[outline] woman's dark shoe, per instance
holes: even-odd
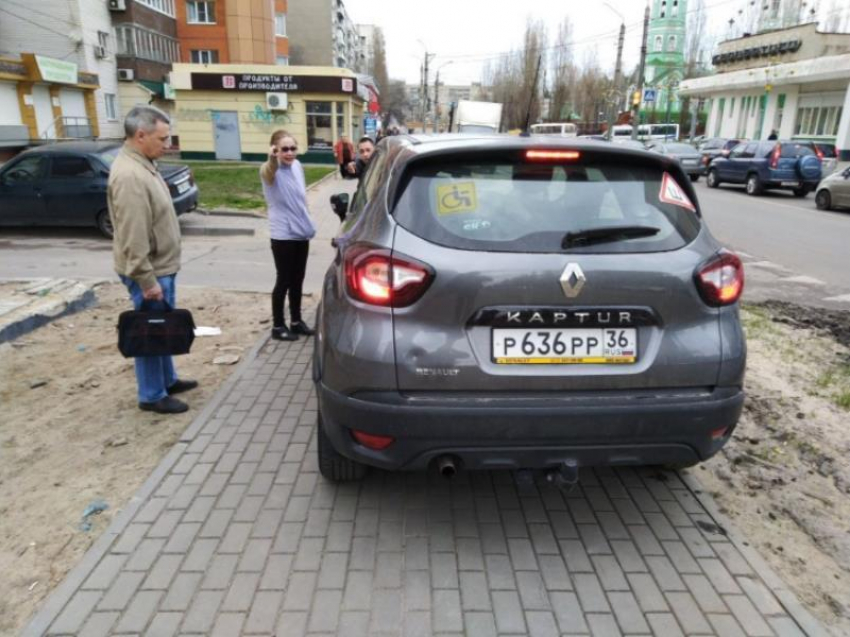
[[[291,331],[296,334],[300,334],[306,336],[313,336],[316,332],[311,328],[303,321],[298,321],[291,324]]]
[[[282,341],[294,341],[298,340],[298,336],[287,328],[285,325],[280,327],[273,327],[271,334],[272,339]]]

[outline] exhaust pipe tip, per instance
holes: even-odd
[[[447,479],[452,479],[457,473],[458,469],[454,458],[447,455],[446,456],[442,456],[437,459],[437,468],[440,475]]]

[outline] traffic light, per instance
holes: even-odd
[[[639,91],[635,91],[632,96],[632,105],[635,106],[639,106],[641,102],[641,92]]]

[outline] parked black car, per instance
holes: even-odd
[[[727,157],[730,151],[740,143],[747,140],[735,138],[709,138],[699,145],[700,160],[699,161],[699,174],[703,175],[707,174],[709,165],[714,158],[719,157]]]
[[[27,150],[5,164],[0,170],[0,226],[95,226],[107,237],[112,238],[113,231],[108,212],[106,191],[110,167],[123,145],[119,142],[61,142]],[[161,164],[160,171],[168,186],[178,215],[197,208],[198,189],[188,166]]]

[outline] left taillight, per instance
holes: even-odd
[[[355,245],[346,249],[344,257],[344,268],[347,292],[353,298],[367,304],[398,308],[410,306],[421,297],[434,279],[434,271],[430,266],[408,257],[394,254],[389,250],[366,245]]]
[[[738,301],[743,291],[744,285],[744,274],[743,265],[739,257],[726,249],[720,251],[699,266],[694,273],[694,279],[699,292],[704,301],[710,306],[715,307],[730,305]]]

